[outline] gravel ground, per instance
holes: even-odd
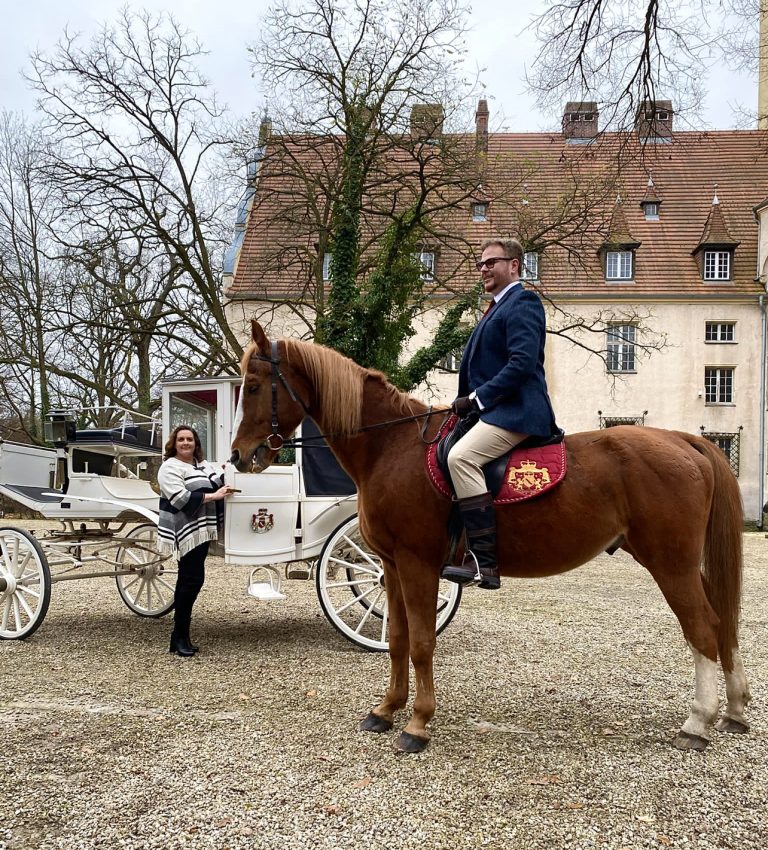
[[[624,554],[602,557],[568,576],[536,581],[506,581],[498,594],[469,590],[454,621],[440,638],[436,658],[438,705],[430,748],[418,756],[397,755],[392,745],[405,720],[381,737],[357,731],[357,722],[379,700],[388,677],[388,657],[359,650],[338,636],[322,616],[310,581],[289,580],[287,601],[260,604],[244,595],[247,571],[211,558],[207,582],[196,608],[193,633],[204,649],[190,661],[167,654],[169,620],[142,620],[122,605],[110,579],[57,584],[43,627],[26,642],[0,642],[0,850],[138,848],[234,850],[238,848],[501,848],[607,848],[765,848],[768,844],[768,738],[766,731],[768,539],[747,533],[742,645],[753,694],[749,736],[717,734],[705,753],[679,753],[668,744],[687,715],[692,694],[693,666],[677,624],[648,575]]]

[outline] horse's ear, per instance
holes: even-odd
[[[261,354],[268,356],[270,356],[270,342],[259,322],[252,318],[251,326],[253,343],[255,343]]]

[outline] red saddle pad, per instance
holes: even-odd
[[[555,444],[532,448],[516,448],[511,452],[501,487],[494,499],[495,504],[509,504],[542,495],[560,483],[566,474],[566,459],[565,440]],[[442,495],[451,498],[453,493],[437,462],[437,449],[438,441],[428,447],[425,456],[427,473],[432,484]],[[456,417],[452,417],[441,427],[440,439],[453,427]]]

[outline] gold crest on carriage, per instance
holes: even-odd
[[[254,533],[265,533],[271,530],[274,525],[274,515],[268,512],[268,508],[259,508],[258,513],[252,514],[251,528]]]
[[[541,490],[548,485],[551,481],[549,470],[545,467],[539,467],[536,461],[528,460],[523,460],[519,467],[511,467],[508,472],[507,482],[511,488],[517,491],[522,491]]]

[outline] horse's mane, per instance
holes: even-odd
[[[424,407],[419,402],[391,385],[382,372],[363,368],[350,359],[333,350],[320,345],[291,339],[284,339],[287,361],[298,360],[321,401],[325,429],[342,436],[353,435],[361,426],[363,391],[365,381],[369,379],[380,382],[389,402],[393,405],[395,416],[410,415]]]

